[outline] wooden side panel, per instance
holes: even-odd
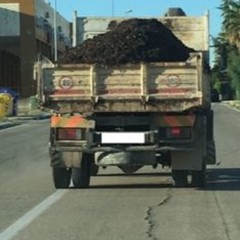
[[[80,112],[91,111],[173,111],[182,111],[192,107],[205,106],[210,105],[210,80],[208,75],[203,68],[202,58],[202,54],[196,54],[185,62],[163,63],[133,64],[129,64],[120,66],[106,67],[82,64],[74,65],[64,65],[56,67],[43,69],[43,87],[45,95],[49,102],[54,102],[58,104],[71,105],[75,104],[74,109],[81,109]]]
[[[91,65],[87,66],[83,66],[79,68],[75,66],[75,69],[64,67],[50,68],[44,69],[44,73],[43,77],[45,94],[49,96],[56,97],[81,97],[79,98],[89,97],[91,92],[90,88],[91,82],[90,84],[91,78]]]
[[[105,97],[112,96],[110,97],[119,96],[128,96],[130,95],[134,97],[139,97],[139,96],[141,92],[141,67],[138,63],[137,65],[128,65],[124,66],[105,69],[106,68],[98,69],[97,76],[97,94],[100,96]]]

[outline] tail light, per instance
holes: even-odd
[[[190,139],[192,138],[192,134],[191,127],[171,127],[167,128],[161,128],[159,131],[160,139]]]
[[[76,128],[58,128],[57,131],[57,140],[85,140],[86,138],[86,129]]]
[[[168,133],[169,131],[169,136],[173,136],[178,137],[180,136],[182,132],[180,127],[177,127],[169,129],[169,130]]]

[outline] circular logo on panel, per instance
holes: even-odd
[[[70,89],[73,85],[73,80],[69,77],[64,77],[60,79],[59,82],[59,86],[63,89]]]
[[[180,85],[180,80],[178,76],[176,75],[172,75],[168,76],[168,78],[167,85],[171,87],[175,87],[179,85]]]

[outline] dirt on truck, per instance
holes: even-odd
[[[81,43],[64,54],[58,63],[53,63],[46,61],[40,61],[35,64],[35,74],[37,82],[39,99],[43,107],[48,107],[55,112],[51,119],[50,144],[50,157],[55,188],[67,188],[72,180],[74,186],[78,188],[89,187],[91,175],[96,175],[100,167],[114,166],[118,167],[125,173],[132,174],[142,167],[149,165],[155,168],[159,165],[166,166],[172,170],[173,184],[178,187],[192,186],[203,187],[206,181],[206,165],[215,163],[215,147],[213,129],[213,113],[210,100],[210,77],[208,63],[208,15],[199,17],[177,16],[162,17],[158,19],[76,18],[75,27],[75,33],[80,35],[75,36]],[[84,39],[87,35],[93,37]]]
[[[164,25],[159,21],[155,19],[136,19],[131,19],[125,20],[119,23],[115,21],[111,21],[108,27],[109,31],[103,34],[96,35],[92,39],[88,39],[78,46],[67,51],[60,60],[61,63],[82,63],[108,65],[115,65],[131,63],[148,62],[161,62],[186,61],[189,57],[189,53],[195,51],[186,46]]]

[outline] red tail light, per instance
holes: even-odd
[[[168,139],[190,139],[192,137],[191,128],[192,127],[174,127],[170,128],[166,128],[165,137]]]
[[[181,128],[177,127],[175,128],[171,128],[170,131],[171,135],[174,136],[180,136],[181,134]]]
[[[85,134],[82,134],[85,132],[81,129],[77,128],[58,128],[57,131],[57,139],[60,140],[83,140],[85,138]]]

